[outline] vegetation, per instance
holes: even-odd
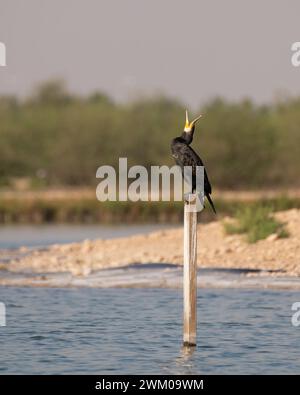
[[[270,234],[277,234],[278,238],[288,237],[288,233],[284,226],[284,224],[278,221],[272,216],[271,217],[270,208],[262,205],[257,205],[255,206],[248,206],[241,209],[237,210],[235,217],[236,218],[235,222],[224,222],[224,227],[227,234],[246,234],[249,243],[254,243],[259,240],[267,238]]]
[[[148,167],[152,165],[173,165],[169,147],[171,138],[181,133],[184,120],[184,105],[178,101],[163,97],[146,98],[125,104],[116,104],[107,95],[97,92],[88,97],[80,97],[69,94],[62,81],[50,81],[38,87],[28,99],[22,101],[14,97],[0,97],[0,186],[13,187],[17,179],[27,179],[29,187],[97,185],[95,176],[96,170],[100,165],[109,164],[117,167],[119,157],[128,157],[128,165],[139,164]],[[220,188],[248,188],[287,186],[300,184],[298,173],[300,166],[299,146],[300,142],[300,98],[283,100],[269,106],[257,106],[247,100],[239,103],[231,103],[218,99],[208,103],[196,111],[205,115],[198,126],[194,143],[207,165],[212,184]]]
[[[183,209],[182,211],[182,202],[99,202],[93,197],[73,197],[71,193],[66,193],[66,195],[58,199],[51,198],[47,193],[45,197],[35,197],[23,199],[19,195],[15,197],[5,197],[0,195],[0,224],[21,223],[115,223],[182,223]],[[244,213],[247,209],[250,212],[256,212],[258,206],[263,208],[270,213],[275,211],[288,209],[293,207],[300,208],[300,199],[283,198],[271,199],[250,202],[241,200],[225,200],[218,198],[215,201],[218,212],[218,217],[228,215],[237,217],[237,213]],[[217,219],[209,206],[199,216],[199,222],[206,222]],[[234,230],[229,229],[229,232]]]

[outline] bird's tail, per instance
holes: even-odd
[[[216,214],[216,210],[213,202],[209,194],[206,194],[207,199],[209,202],[215,214]]]

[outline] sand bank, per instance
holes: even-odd
[[[134,264],[155,264],[162,263],[167,264],[182,265],[182,229],[171,229],[151,233],[147,235],[141,235],[109,240],[85,240],[84,242],[61,245],[54,245],[44,249],[29,251],[23,248],[19,251],[22,255],[17,257],[11,256],[9,264],[3,263],[0,267],[12,273],[60,273],[67,272],[76,277],[84,277],[101,269],[118,268]],[[244,269],[268,272],[269,276],[300,276],[300,244],[299,240],[300,228],[300,210],[294,209],[274,214],[278,219],[286,223],[286,227],[291,235],[285,239],[280,239],[273,235],[254,244],[248,244],[243,235],[225,235],[222,222],[218,221],[207,224],[200,224],[198,228],[198,268],[211,268]]]

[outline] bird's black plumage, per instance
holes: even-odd
[[[191,188],[194,193],[196,189],[196,166],[204,166],[202,159],[199,156],[190,146],[192,142],[195,128],[195,123],[189,124],[187,119],[186,127],[189,131],[184,131],[181,136],[174,138],[171,143],[171,149],[172,155],[175,160],[176,164],[180,166],[182,170],[182,174],[184,174],[184,167],[188,166],[192,167],[192,183]],[[212,190],[205,167],[204,168],[204,193],[210,204],[214,212],[216,212],[213,202],[210,196],[212,192]]]

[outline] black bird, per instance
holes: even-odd
[[[196,166],[204,166],[203,162],[197,154],[190,146],[193,140],[194,131],[196,122],[201,118],[201,115],[195,119],[191,122],[189,122],[187,109],[186,112],[186,121],[185,125],[184,130],[180,137],[174,138],[171,143],[171,149],[172,155],[175,160],[176,164],[180,166],[182,171],[182,175],[184,176],[184,166],[192,166],[192,193],[194,193],[196,189]],[[210,184],[207,173],[204,167],[204,194],[208,200],[215,214],[216,212],[213,202],[210,196],[212,192],[211,184]]]

